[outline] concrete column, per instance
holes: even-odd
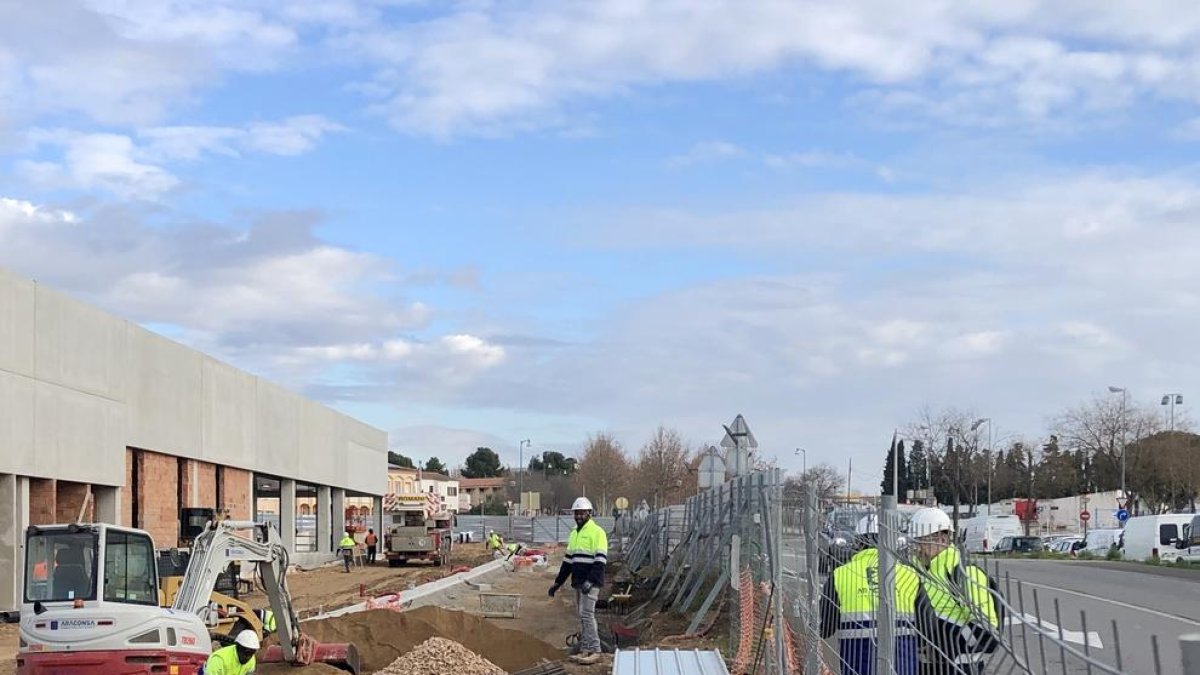
[[[100,523],[119,524],[122,511],[121,498],[121,488],[96,485],[92,485],[92,491],[94,502],[94,514],[95,521]]]
[[[375,530],[381,541],[383,538],[383,511],[382,506],[383,502],[382,497],[377,496],[372,498],[372,516],[371,521]]]
[[[318,486],[316,510],[317,518],[317,545],[319,553],[333,553],[335,542],[333,541],[331,531],[331,516],[332,512],[331,501],[331,489],[326,486]]]
[[[29,482],[27,478],[10,474],[0,474],[0,514],[6,514],[0,520],[0,612],[19,610],[22,601],[24,544],[24,533],[30,523]]]
[[[334,537],[339,540],[344,535],[346,526],[345,517],[345,493],[344,489],[338,488],[331,488],[331,508],[332,512],[331,523],[331,529]]]
[[[295,481],[291,479],[281,479],[280,494],[280,524],[281,536],[285,547],[291,552],[295,553],[296,522]]]

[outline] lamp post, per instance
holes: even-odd
[[[519,461],[520,467],[518,499],[518,509],[523,508],[523,481],[526,468],[523,462],[523,450],[526,445],[531,445],[531,441],[528,439],[520,440],[519,453]]]
[[[1109,385],[1108,390],[1112,394],[1121,393],[1121,398],[1120,419],[1121,445],[1121,491],[1120,499],[1127,500],[1126,481],[1126,415],[1127,399],[1128,393],[1126,388],[1113,386]]]
[[[991,516],[990,509],[992,502],[992,485],[993,463],[991,453],[993,446],[993,422],[991,418],[979,418],[972,425],[972,431],[975,431],[978,439],[978,435],[977,431],[980,425],[987,423],[989,431],[988,442],[988,447],[985,454],[988,462],[987,495],[988,504],[987,509],[987,515]]]
[[[807,471],[806,464],[806,449],[802,448],[795,448],[795,454],[802,455],[802,476],[806,475]]]
[[[1182,405],[1183,401],[1183,395],[1178,393],[1174,393],[1172,394],[1164,394],[1161,401],[1162,406],[1169,406],[1169,430],[1174,432],[1174,410],[1176,405]]]

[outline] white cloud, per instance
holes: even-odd
[[[726,141],[703,141],[695,144],[686,153],[669,158],[667,162],[670,166],[681,167],[703,164],[715,163],[744,156],[745,151],[737,145]]]
[[[161,165],[179,161],[195,161],[210,155],[239,156],[244,152],[261,152],[279,155],[297,155],[312,150],[325,134],[342,130],[342,126],[315,114],[290,118],[278,122],[250,124],[247,128],[190,126],[151,127],[138,132],[137,138],[115,133],[84,133],[65,130],[34,130],[28,134],[34,149],[49,147],[62,150],[60,161],[24,160],[18,163],[18,173],[38,187],[47,189],[68,188],[112,194],[126,200],[138,199],[156,200],[181,185],[182,180]]]
[[[911,108],[964,122],[1039,121],[1067,109],[1100,111],[1126,105],[1142,94],[1195,101],[1198,56],[1179,47],[1200,40],[1200,24],[1187,4],[1164,0],[1147,9],[1077,2],[1021,2],[1001,8],[926,1],[897,6],[881,2],[736,2],[632,1],[573,4],[534,0],[520,3],[461,5],[451,12],[412,26],[379,25],[346,33],[333,43],[378,68],[368,86],[388,98],[376,107],[401,128],[438,135],[519,130],[561,124],[578,103],[666,83],[729,79],[795,66],[845,73],[881,90],[876,103]]]

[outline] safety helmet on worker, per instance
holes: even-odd
[[[572,511],[594,511],[593,506],[589,499],[585,497],[580,497],[573,501]]]
[[[249,650],[257,651],[261,645],[260,639],[255,631],[251,630],[244,630],[239,633],[235,639],[235,644]]]
[[[953,524],[949,515],[937,508],[924,508],[914,513],[909,524],[909,536],[917,540],[944,532],[949,533],[953,532]]]

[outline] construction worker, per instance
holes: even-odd
[[[957,547],[953,545],[953,525],[949,515],[937,508],[926,508],[914,513],[909,525],[909,533],[914,542],[916,558],[925,566],[922,591],[917,600],[917,625],[925,647],[923,656],[929,665],[921,672],[933,675],[983,675],[986,656],[997,648],[1003,617],[1003,610],[996,585],[981,568],[964,562]]]
[[[356,543],[351,532],[348,529],[344,534],[339,543],[339,548],[342,554],[346,573],[350,573],[351,569],[352,559]]]
[[[605,567],[607,562],[607,534],[592,518],[593,506],[588,498],[582,497],[574,501],[572,509],[577,528],[571,531],[563,561],[554,583],[549,590],[549,596],[553,597],[565,581],[570,578],[572,588],[576,590],[576,608],[580,623],[579,653],[571,657],[573,661],[583,664],[596,663],[601,647],[595,613],[600,588],[603,584]]]
[[[488,550],[492,551],[494,557],[498,557],[504,553],[504,543],[502,537],[494,530],[489,530],[487,541],[487,546]]]
[[[253,630],[245,630],[237,635],[234,644],[214,651],[209,657],[199,675],[250,675],[254,673],[256,664],[255,656],[261,645],[259,638]]]
[[[274,613],[271,609],[262,608],[252,610],[261,623],[264,631],[264,635],[274,633],[277,629]]]
[[[837,633],[842,675],[876,675],[876,647],[878,640],[878,612],[880,600],[880,579],[878,543],[878,517],[873,514],[861,518],[857,524],[856,534],[862,549],[848,561],[836,568],[826,581],[821,600],[821,637],[827,639]],[[894,675],[917,675],[917,636],[915,626],[915,609],[920,586],[920,579],[916,570],[898,561],[894,569],[895,650]]]
[[[376,559],[378,538],[371,527],[370,527],[364,541],[367,549],[367,563],[370,565],[374,565]]]

